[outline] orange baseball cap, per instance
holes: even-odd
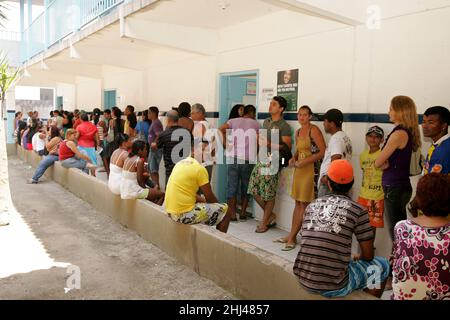
[[[353,168],[351,163],[347,160],[343,159],[339,159],[339,160],[332,161],[328,170],[328,178],[334,182],[340,184],[348,184],[352,182],[354,178]]]

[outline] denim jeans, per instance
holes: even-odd
[[[152,150],[149,151],[148,160],[148,168],[150,173],[158,173],[159,171],[160,162],[161,162],[163,154],[163,150],[161,149],[157,149],[156,151]]]
[[[89,170],[85,168],[87,163],[85,160],[77,158],[78,157],[72,157],[67,159],[66,159],[61,162],[61,165],[66,168],[76,168],[81,170],[87,173],[89,173]]]
[[[412,194],[412,188],[409,184],[409,186],[393,187],[383,187],[384,195],[384,212],[389,229],[391,238],[391,240],[394,240],[394,228],[397,223],[402,220],[406,220],[407,216],[406,207],[411,198]]]
[[[237,197],[240,190],[240,195],[242,199],[248,199],[249,197],[247,193],[251,174],[255,165],[251,164],[247,161],[244,163],[237,163],[238,159],[233,158],[232,160],[227,161],[228,174],[228,178],[227,199],[229,199]],[[238,161],[243,161],[242,159]]]
[[[58,155],[46,155],[48,156],[44,156],[36,170],[32,178],[32,180],[37,182],[42,176],[48,168],[54,164],[54,162],[58,161],[59,158]]]

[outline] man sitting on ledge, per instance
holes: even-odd
[[[302,227],[301,234],[300,249],[293,269],[299,280],[300,284],[308,290],[329,297],[344,297],[353,291],[363,289],[374,296],[381,297],[390,269],[387,259],[380,257],[374,257],[373,243],[375,234],[370,224],[367,209],[350,199],[347,195],[353,185],[354,180],[352,164],[343,158],[332,162],[328,170],[328,186],[332,193],[319,198],[308,205]],[[352,237],[354,233],[361,247],[361,254],[351,259]]]
[[[170,176],[166,189],[165,204],[165,208],[170,217],[177,222],[185,224],[194,224],[203,223],[211,226],[215,226],[220,231],[226,233],[228,229],[230,218],[227,204],[223,203],[219,203],[213,192],[210,184],[207,170],[195,159],[191,156],[193,153],[193,147],[191,155],[176,164]],[[200,188],[203,193],[204,198],[196,193]]]

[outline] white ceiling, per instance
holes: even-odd
[[[147,19],[154,22],[167,23],[195,27],[218,29],[226,27],[263,16],[281,10],[280,7],[258,0],[161,0],[133,16],[137,18]]]

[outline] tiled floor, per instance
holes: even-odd
[[[275,227],[270,229],[264,233],[256,233],[255,230],[257,226],[258,222],[252,219],[248,219],[243,222],[231,222],[229,228],[228,233],[234,236],[239,239],[265,250],[274,254],[282,257],[290,261],[294,262],[299,250],[298,246],[294,249],[290,251],[284,251],[280,250],[284,247],[284,244],[278,243],[274,243],[273,240],[282,237],[287,236],[288,233],[286,231],[279,229]]]

